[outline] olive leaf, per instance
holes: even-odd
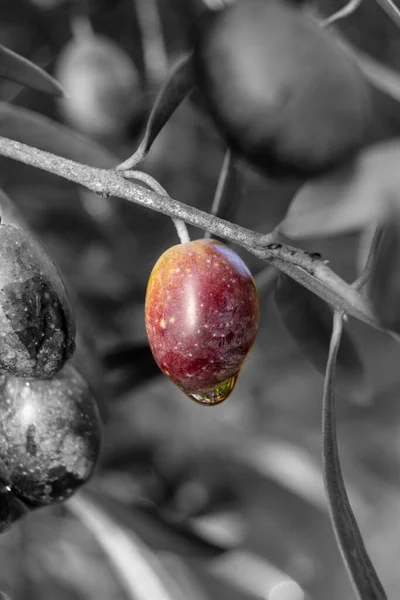
[[[397,71],[378,61],[350,43],[350,42],[342,37],[339,38],[339,34],[335,32],[339,44],[342,48],[358,65],[363,73],[370,83],[395,99],[400,102],[400,75]]]
[[[364,228],[379,218],[384,208],[379,188],[379,182],[363,170],[361,163],[351,165],[310,181],[303,185],[294,197],[286,215],[277,228],[283,234],[292,239],[333,236],[347,233]]]
[[[118,160],[101,146],[93,142],[69,128],[31,110],[9,104],[4,102],[0,102],[0,135],[64,157],[100,168],[112,168]]]
[[[275,298],[278,310],[284,324],[290,334],[297,344],[304,355],[320,373],[324,374],[327,360],[332,327],[333,312],[330,306],[320,298],[292,279],[283,274],[279,276],[275,291]],[[356,348],[349,334],[345,333],[342,339],[338,356],[338,373],[339,383],[344,386],[359,384],[363,377],[363,366]]]
[[[133,600],[147,600],[151,598],[155,600],[184,600],[185,597],[178,585],[174,583],[172,579],[154,553],[137,537],[133,531],[128,531],[111,516],[109,512],[104,510],[100,504],[87,496],[80,495],[70,500],[68,507],[82,522],[91,532],[108,558],[110,564],[124,588],[128,599]]]
[[[145,158],[158,135],[167,122],[178,107],[192,91],[194,86],[192,74],[192,59],[191,55],[186,55],[177,63],[170,73],[159,93],[153,106],[148,120],[144,136],[137,150],[132,156],[117,167],[118,170],[127,170],[134,167]]]
[[[127,531],[134,532],[148,547],[158,551],[167,551],[181,556],[211,559],[223,554],[225,549],[204,539],[184,525],[174,522],[169,522],[159,515],[155,509],[136,506],[132,509],[120,501],[104,493],[96,493],[87,489],[84,493],[85,501],[95,504],[103,511],[109,515]]]
[[[395,213],[392,218],[387,220],[385,224],[379,246],[372,267],[368,288],[368,292],[375,314],[382,325],[400,334],[400,214]]]
[[[331,520],[341,555],[359,600],[387,600],[386,594],[366,550],[360,531],[349,501],[341,470],[336,431],[335,402],[335,377],[341,346],[342,324],[342,314],[335,312],[324,386],[322,424],[323,460],[323,472],[325,489],[328,501]]]
[[[52,77],[42,69],[30,61],[0,44],[0,77],[13,81],[27,87],[50,94],[57,97],[62,97],[64,93],[60,84]]]
[[[400,175],[398,167],[400,159],[400,144],[394,140],[372,146],[362,152],[351,166],[312,180],[303,186],[295,197],[284,219],[278,227],[279,231],[293,239],[306,237],[310,238],[341,234],[364,228],[372,223],[383,221],[388,213],[393,196],[398,197],[400,186]]]

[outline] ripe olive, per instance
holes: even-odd
[[[13,225],[0,224],[0,372],[6,373],[20,377],[50,377],[59,371],[74,351],[75,325],[72,310],[65,287],[56,267],[38,241],[24,229]]]
[[[246,265],[234,251],[218,241],[202,239],[170,247],[159,259],[152,270],[147,288],[145,308],[145,320],[148,338],[153,355],[161,370],[181,389],[191,398],[202,404],[216,404],[226,399],[233,389],[240,370],[255,340],[259,317],[259,302],[255,283]]]
[[[322,29],[299,9],[286,3],[273,0],[238,0],[220,11],[208,12],[198,21],[194,54],[195,70],[199,89],[205,98],[210,114],[229,145],[265,174],[277,178],[306,178],[323,172],[347,160],[364,145],[371,134],[370,125],[372,104],[370,88],[358,68],[341,49],[330,32]]]
[[[50,380],[26,379],[0,375],[0,457],[7,473],[8,487],[21,502],[32,508],[46,505],[65,500],[89,479],[94,469],[100,450],[101,427],[97,407],[91,391],[86,382],[75,368],[68,364]]]

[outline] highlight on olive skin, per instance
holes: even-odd
[[[203,239],[177,245],[170,248],[160,257],[153,269],[149,279],[146,296],[145,313],[146,330],[153,355],[161,370],[190,398],[203,405],[215,405],[225,400],[233,391],[241,368],[255,340],[259,318],[259,301],[254,279],[242,259],[232,250],[220,242]]]
[[[63,501],[70,497],[91,477],[99,456],[101,435],[101,425],[97,407],[89,386],[75,368],[68,364],[52,380],[26,379],[0,375],[0,457],[4,472],[0,477],[8,479],[7,488],[21,502],[29,508],[35,508]],[[0,506],[4,505],[4,498],[0,496]],[[2,516],[3,523],[7,523],[6,516]]]

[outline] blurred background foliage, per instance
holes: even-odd
[[[104,421],[104,446],[98,472],[78,501],[32,514],[0,539],[0,588],[14,600],[107,600],[112,599],[161,600],[242,600],[261,597],[270,600],[349,600],[354,597],[334,541],[322,487],[320,452],[320,413],[323,379],[303,357],[281,322],[267,286],[260,285],[261,321],[259,334],[231,399],[210,411],[189,401],[157,370],[146,341],[143,317],[146,283],[157,256],[178,240],[172,222],[162,215],[118,200],[102,199],[62,179],[2,158],[0,162],[0,186],[8,193],[61,268],[75,303],[80,339],[76,362],[95,390]],[[1,79],[0,99],[12,106],[0,105],[0,133],[96,166],[113,167],[130,155],[138,145],[147,114],[169,65],[189,47],[191,9],[196,0],[88,0],[86,6],[94,31],[113,40],[131,60],[136,76],[131,101],[134,109],[118,134],[96,134],[93,142],[85,142],[56,127],[68,125],[68,116],[54,99]],[[352,503],[372,559],[390,598],[398,593],[400,462],[399,347],[390,339],[358,323],[350,324],[367,369],[364,387],[338,394],[338,421],[341,457]],[[225,150],[213,128],[192,102],[185,102],[161,133],[143,166],[178,200],[209,211]],[[2,0],[0,43],[56,74],[62,52],[74,33],[73,23],[83,7],[67,0]],[[338,24],[338,29],[359,47],[394,68],[400,68],[400,32],[375,2],[364,2],[352,16]],[[240,205],[234,218],[238,224],[268,233],[285,215],[294,187],[272,184],[247,168],[242,173]],[[340,275],[349,281],[359,270],[360,234],[328,239],[304,240],[301,247],[322,253]],[[313,7],[326,17],[342,6],[339,0],[315,0]],[[236,248],[256,275],[265,267],[258,259]],[[47,129],[38,117],[20,110],[32,110],[59,123]],[[191,229],[193,238],[204,233]]]

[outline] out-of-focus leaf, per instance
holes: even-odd
[[[0,44],[0,77],[10,80],[30,88],[50,94],[54,96],[59,97],[64,95],[61,85],[45,71],[30,61]]]
[[[132,168],[144,159],[161,130],[166,124],[179,105],[183,102],[193,89],[192,66],[192,59],[190,54],[181,59],[178,63],[171,71],[169,76],[165,82],[158,95],[150,114],[142,141],[139,147],[131,157],[118,166],[118,170],[126,170]]]
[[[134,532],[152,549],[173,552],[179,555],[203,558],[214,558],[227,550],[207,541],[195,533],[188,527],[183,524],[166,521],[155,509],[137,506],[133,509],[128,508],[124,503],[108,496],[91,492],[89,498],[94,498],[96,503],[119,523]]]
[[[368,289],[370,298],[377,317],[384,326],[400,333],[400,215],[396,212],[392,218],[386,222],[375,260],[372,269]]]
[[[10,224],[29,230],[29,227],[16,206],[9,197],[4,191],[0,189],[0,220],[2,224]]]
[[[338,42],[342,48],[358,65],[366,77],[371,83],[382,91],[390,95],[395,99],[400,101],[400,73],[381,63],[358,48],[357,48],[341,37]]]
[[[222,557],[209,566],[210,571],[236,587],[248,593],[253,594],[255,598],[285,599],[304,600],[305,594],[301,587],[293,579],[269,562],[253,553],[236,551]]]
[[[315,179],[303,186],[293,201],[285,218],[277,228],[290,238],[317,237],[346,233],[386,219],[394,200],[400,203],[400,171],[398,167],[400,160],[400,145],[397,139],[374,145],[361,153],[352,166]]]
[[[2,102],[0,102],[0,135],[64,157],[100,168],[112,168],[119,160],[102,147],[70,129],[44,116],[29,110]]]
[[[333,236],[347,233],[357,229],[361,229],[381,216],[384,205],[382,198],[381,181],[371,176],[364,170],[361,162],[355,164],[310,181],[300,188],[293,200],[285,217],[278,227],[282,233],[292,239]]]
[[[185,595],[164,569],[161,563],[150,550],[132,531],[128,531],[123,527],[107,512],[96,502],[81,494],[70,500],[68,507],[90,530],[107,555],[110,563],[119,576],[120,582],[124,585],[128,598],[136,600],[186,600]]]
[[[324,374],[328,357],[333,318],[333,311],[325,302],[298,283],[285,275],[280,275],[275,291],[275,300],[282,320],[291,336],[295,340],[303,354],[315,367],[318,371]],[[356,385],[362,381],[363,367],[356,348],[349,335],[346,331],[342,338],[338,356],[337,372],[339,385]]]

